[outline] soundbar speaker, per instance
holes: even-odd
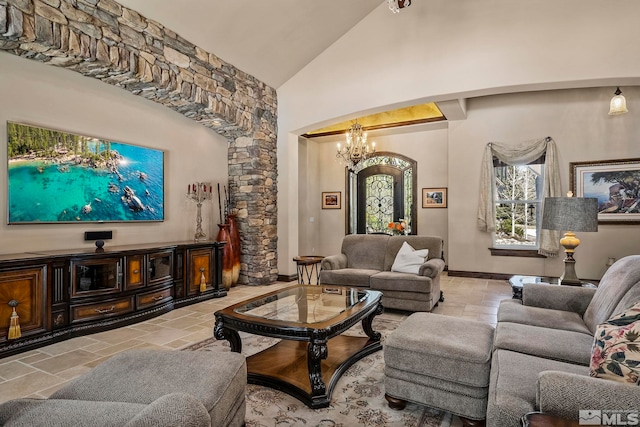
[[[110,230],[108,231],[86,231],[84,234],[84,240],[86,241],[99,240],[112,239],[112,231]]]

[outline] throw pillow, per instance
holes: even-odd
[[[420,266],[425,262],[428,255],[428,249],[415,250],[412,246],[405,241],[397,254],[390,271],[397,272],[418,274]]]
[[[590,376],[595,377],[640,385],[640,301],[623,312],[612,317],[604,323],[599,325],[596,330],[590,365]]]

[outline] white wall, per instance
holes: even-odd
[[[327,255],[339,253],[345,232],[346,208],[345,167],[336,158],[336,142],[344,143],[343,136],[317,138],[307,141],[307,147],[313,147],[305,158],[300,157],[300,169],[313,171],[313,178],[306,182],[300,181],[300,185],[307,185],[300,188],[300,199],[306,198],[307,204],[300,203],[300,232],[299,247],[302,254],[312,253]],[[395,132],[369,133],[369,141],[376,141],[376,150],[380,152],[391,152],[403,155],[417,161],[417,224],[419,235],[441,236],[447,243],[448,224],[447,209],[421,208],[421,188],[448,187],[448,158],[447,129],[441,125],[413,126],[412,127]],[[342,209],[321,209],[321,192],[341,191]],[[448,250],[445,244],[445,259]],[[315,218],[313,223],[309,221],[311,217]]]
[[[542,274],[558,276],[563,272],[562,260],[564,255],[546,260],[528,258],[492,257],[487,248],[491,247],[491,235],[476,230],[476,213],[480,167],[484,146],[489,142],[519,142],[551,136],[557,144],[563,193],[569,190],[569,162],[635,158],[640,158],[640,87],[632,87],[624,89],[630,113],[618,116],[609,116],[607,112],[612,93],[611,88],[578,89],[492,96],[468,100],[468,119],[451,123],[449,133],[449,246],[450,250],[449,269],[454,270],[522,274]],[[604,272],[607,258],[640,253],[640,225],[600,225],[598,233],[577,233],[582,243],[576,251],[576,271],[580,278],[599,279]]]
[[[549,89],[603,87],[600,97],[605,105],[618,84],[627,93],[632,85],[640,85],[640,56],[636,55],[640,30],[635,21],[640,12],[640,2],[628,0],[605,3],[598,0],[538,0],[523,2],[504,0],[462,0],[454,2],[443,0],[427,0],[414,3],[398,15],[391,14],[384,3],[286,83],[278,89],[279,117],[278,121],[279,191],[278,214],[279,232],[279,269],[282,274],[296,271],[290,258],[298,254],[298,162],[289,156],[297,154],[298,135],[340,119],[352,119],[364,114],[427,101],[435,101]],[[478,236],[469,229],[470,235],[449,235],[449,260],[453,266],[478,271],[534,270],[555,273],[558,268],[526,260],[511,267],[502,257],[488,265],[478,251],[487,252],[486,241],[476,244]],[[502,125],[515,127],[510,135],[519,141],[534,131],[509,124],[498,115],[491,126],[477,122],[478,130],[499,132]],[[449,147],[450,155],[477,158],[467,147],[455,142]],[[449,208],[448,229],[474,227],[475,221],[462,227],[459,216]],[[450,183],[451,203],[462,203],[460,189]],[[556,117],[541,112],[542,119],[556,120],[561,127],[564,111],[556,111]],[[463,164],[449,157],[450,176],[463,168]],[[600,158],[602,153],[577,150],[588,160]],[[449,140],[465,127],[450,127]],[[515,111],[526,117],[528,105],[522,104]],[[625,141],[629,154],[638,137]],[[577,122],[565,131],[579,130],[582,124],[576,115]],[[475,205],[465,200],[465,207],[475,215]],[[603,133],[604,122],[589,124]],[[455,244],[466,246],[466,249],[452,250]],[[473,169],[462,173],[473,177]],[[622,120],[633,121],[631,113]],[[569,103],[566,108],[583,108]]]
[[[106,245],[115,245],[192,240],[195,231],[196,203],[186,200],[186,184],[197,181],[227,182],[227,140],[209,129],[167,108],[121,89],[70,71],[0,52],[0,164],[2,168],[0,175],[0,254],[6,254],[40,250],[81,248],[94,245],[83,241],[85,230],[113,230],[115,238]],[[22,123],[119,141],[165,151],[165,221],[154,223],[68,224],[48,225],[7,225],[7,138],[6,121]],[[203,229],[211,237],[217,235],[217,202],[203,205]]]
[[[577,161],[640,158],[640,124],[636,118],[640,113],[640,87],[625,89],[630,113],[619,116],[608,116],[608,104],[612,94],[610,88],[577,89],[488,96],[468,100],[467,120],[451,122],[447,128],[433,127],[414,131],[399,129],[388,135],[368,138],[375,141],[378,151],[391,151],[411,157],[418,162],[418,190],[427,187],[448,187],[448,209],[418,209],[418,230],[420,235],[439,235],[445,239],[445,257],[450,270],[473,272],[544,275],[559,276],[563,271],[563,253],[549,259],[491,256],[489,250],[492,244],[491,235],[477,230],[476,223],[480,167],[484,146],[489,142],[520,142],[550,136],[557,142],[563,193],[569,190],[569,163]],[[300,213],[300,253],[317,253],[325,255],[339,253],[345,230],[345,188],[344,167],[335,158],[336,142],[343,142],[340,136],[306,141],[305,156],[300,158],[300,169],[314,175],[311,179],[300,180]],[[581,278],[599,279],[606,269],[605,264],[609,257],[620,258],[627,255],[640,253],[640,225],[600,225],[598,233],[577,233],[582,242],[576,253],[577,272]],[[321,191],[343,191],[343,206],[342,210],[320,210]],[[315,219],[314,224],[307,221],[312,215]]]

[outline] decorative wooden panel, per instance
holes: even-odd
[[[203,249],[189,250],[188,253],[188,282],[187,287],[189,296],[200,293],[201,274],[204,273],[207,289],[212,289],[212,271],[211,271],[213,264],[213,248],[201,248]]]
[[[139,310],[149,308],[153,306],[162,304],[172,299],[173,290],[171,286],[165,288],[137,295],[136,296],[136,309]]]
[[[126,257],[127,273],[125,284],[125,289],[133,289],[145,286],[144,275],[144,255],[135,255]]]
[[[52,299],[52,303],[54,304],[66,301],[67,296],[65,291],[67,283],[66,276],[66,271],[68,271],[68,267],[64,263],[60,265],[53,264],[52,271],[52,288],[53,292]]]
[[[5,271],[0,271],[0,341],[6,341],[12,310],[8,303],[11,299],[19,302],[16,308],[23,337],[48,330],[46,291],[46,265],[24,269]]]
[[[82,321],[95,320],[119,315],[131,312],[134,310],[134,304],[133,297],[108,300],[95,303],[74,305],[71,306],[71,323]]]

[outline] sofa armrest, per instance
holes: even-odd
[[[433,258],[420,265],[418,275],[429,277],[433,279],[435,278],[444,270],[445,264],[444,260],[437,258]]]
[[[342,269],[347,267],[347,258],[345,254],[334,255],[328,256],[323,259],[321,263],[321,269],[326,270],[335,270]]]
[[[543,371],[538,376],[536,395],[537,405],[540,411],[565,418],[577,420],[579,416],[579,410],[595,410],[599,409],[614,410],[628,410],[637,409],[640,398],[640,388],[636,385],[558,371]],[[585,372],[589,368],[585,367]]]
[[[596,290],[592,288],[585,288],[578,286],[558,286],[543,284],[528,283],[523,286],[522,300],[523,305],[551,309],[574,312],[583,315]]]

